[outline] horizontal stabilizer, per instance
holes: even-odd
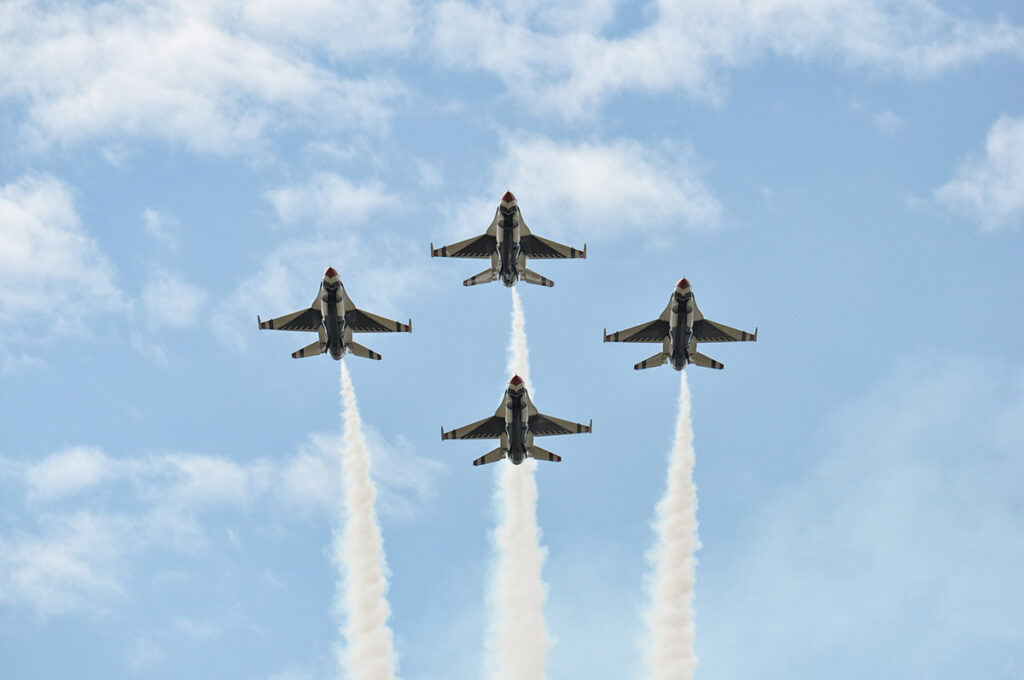
[[[664,352],[658,352],[650,357],[634,365],[634,369],[638,370],[656,367],[665,364],[669,356]]]
[[[520,273],[520,278],[527,283],[549,287],[554,287],[554,282],[528,269],[523,268]]]
[[[471,286],[492,282],[498,279],[498,274],[496,270],[492,268],[490,268],[462,282],[464,286]]]
[[[503,449],[499,447],[473,461],[473,465],[477,466],[496,462],[505,458],[505,453]]]
[[[534,445],[530,450],[530,455],[537,460],[549,461],[552,462],[559,462],[563,459],[558,455]]]
[[[374,360],[381,360],[383,356],[355,342],[349,342],[346,346],[348,352],[354,355]]]
[[[301,358],[320,355],[326,351],[326,345],[321,343],[318,339],[312,343],[292,353],[292,358]]]
[[[700,353],[694,353],[690,355],[691,364],[692,363],[698,366],[711,368],[720,370],[724,368],[723,364]]]

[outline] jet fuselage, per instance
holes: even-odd
[[[692,290],[687,280],[683,279],[679,283],[674,291],[669,320],[669,336],[665,350],[668,355],[668,359],[675,370],[682,370],[690,361],[690,353],[696,349],[696,343],[693,338],[694,308]]]
[[[328,274],[324,278],[321,289],[321,309],[323,329],[326,338],[327,350],[331,357],[336,360],[340,360],[345,352],[345,321],[344,296],[340,294],[341,283],[336,273],[332,276]]]
[[[525,393],[520,380],[517,376],[513,380],[519,380],[520,384],[511,383],[507,391],[505,414],[505,429],[507,441],[507,455],[512,464],[520,465],[527,456],[528,449],[532,444],[532,437],[530,433],[528,424],[529,416]]]
[[[516,218],[519,209],[514,200],[509,204],[505,198],[499,208],[500,217],[496,237],[496,253],[498,260],[498,271],[499,279],[506,287],[512,287],[519,278],[520,256],[521,255],[519,222]]]

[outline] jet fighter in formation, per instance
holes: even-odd
[[[491,267],[463,282],[465,287],[500,280],[505,286],[510,287],[520,280],[533,284],[551,287],[554,282],[526,268],[527,257],[556,259],[573,258],[587,258],[586,244],[579,250],[532,234],[523,220],[515,196],[508,190],[503,196],[492,222],[483,235],[435,249],[431,242],[431,257],[447,257],[491,259]]]
[[[690,283],[684,277],[677,284],[666,308],[658,319],[611,334],[604,330],[604,342],[637,342],[662,343],[662,350],[651,357],[634,365],[637,370],[655,367],[668,362],[677,370],[681,370],[688,364],[718,369],[725,368],[723,364],[698,352],[697,345],[701,342],[757,341],[757,328],[753,334],[705,319],[696,304]]]
[[[381,355],[353,341],[353,332],[411,332],[411,319],[405,324],[358,309],[347,294],[335,269],[330,266],[325,273],[316,297],[310,307],[266,321],[258,319],[259,329],[316,332],[319,338],[309,345],[292,353],[294,359],[329,353],[333,359],[338,360],[346,353],[370,359],[381,360]]]
[[[472,462],[476,466],[491,463],[507,458],[514,464],[519,465],[528,457],[540,460],[559,462],[561,457],[534,444],[534,437],[586,433],[592,432],[592,421],[586,425],[556,418],[538,412],[532,402],[521,377],[516,375],[511,379],[502,401],[494,415],[462,427],[446,432],[442,429],[442,439],[500,439],[499,447]]]

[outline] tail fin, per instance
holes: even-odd
[[[658,352],[650,357],[634,365],[634,369],[638,370],[660,366],[666,363],[669,355],[664,352]]]
[[[519,273],[522,280],[528,283],[550,287],[554,286],[554,282],[524,267]]]
[[[374,360],[381,360],[383,356],[357,343],[351,341],[346,344],[347,351],[353,355]]]
[[[553,462],[559,462],[563,459],[558,455],[534,445],[530,449],[530,455],[537,460],[541,460]]]
[[[495,281],[499,277],[496,269],[490,268],[471,277],[463,282],[463,286],[471,286]]]
[[[472,462],[474,466],[478,466],[499,461],[506,457],[505,452],[501,447],[499,447]]]
[[[292,353],[292,358],[301,358],[320,355],[326,351],[326,343],[321,343],[319,339],[312,343]]]
[[[700,353],[696,352],[690,355],[690,362],[698,366],[722,370],[725,365]]]

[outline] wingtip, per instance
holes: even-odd
[[[593,421],[591,418],[588,425],[588,432],[591,433],[593,432]]]
[[[412,322],[410,317],[408,320],[408,330],[407,332],[411,333],[412,331]]]
[[[262,321],[260,316],[258,313],[257,317],[258,323],[258,329],[262,329]]]
[[[755,332],[753,336],[753,341],[756,342],[758,338],[758,327],[755,327]]]
[[[605,343],[609,341],[608,338],[607,330],[605,327],[603,330],[603,342],[605,342]]]
[[[587,257],[587,245],[585,242],[584,247],[582,253],[582,259],[586,259]]]

